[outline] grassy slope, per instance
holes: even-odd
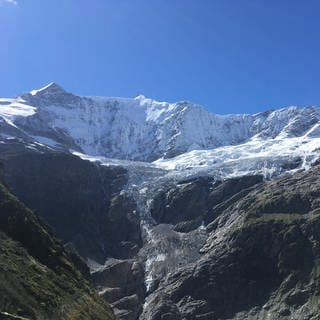
[[[95,291],[91,289],[87,281],[74,265],[72,257],[64,251],[63,247],[52,234],[48,228],[29,210],[13,196],[0,183],[0,312],[8,312],[15,315],[23,316],[29,319],[87,319],[102,320],[115,319],[111,310],[97,295]]]

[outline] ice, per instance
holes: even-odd
[[[191,151],[212,149],[244,144],[251,141],[256,141],[263,144],[265,140],[276,139],[284,139],[300,137],[319,138],[320,134],[319,124],[320,120],[320,112],[318,107],[291,107],[254,114],[217,115],[196,104],[184,101],[171,103],[167,102],[160,102],[142,95],[132,98],[78,96],[67,92],[57,84],[52,83],[42,88],[35,90],[16,99],[0,99],[0,114],[14,125],[20,127],[30,134],[45,137],[64,145],[65,149],[71,148],[81,150],[84,154],[125,160],[144,161],[150,162],[162,157],[169,158]]]
[[[152,163],[160,168],[168,170],[183,171],[190,170],[202,172],[206,171],[219,173],[223,178],[239,176],[249,174],[262,174],[267,177],[281,172],[286,164],[294,163],[300,160],[301,164],[292,169],[308,169],[313,162],[319,158],[320,154],[320,138],[311,138],[304,136],[305,137],[278,139],[271,139],[263,140],[253,139],[246,143],[238,145],[222,147],[209,150],[199,150],[186,153],[171,159],[160,159]]]
[[[160,179],[162,184],[188,177],[207,174],[221,179],[248,174],[263,174],[266,178],[275,176],[289,170],[307,169],[319,157],[320,135],[320,107],[299,108],[294,106],[250,115],[246,114],[222,115],[215,114],[198,105],[185,101],[173,103],[161,102],[140,95],[134,98],[100,97],[82,97],[67,92],[54,82],[42,88],[14,99],[0,99],[0,115],[6,123],[6,136],[13,136],[14,130],[9,130],[8,126],[19,130],[21,137],[25,135],[46,146],[68,150],[78,150],[75,154],[86,160],[98,162],[106,166],[123,166],[129,170],[131,189],[137,189],[146,196],[154,189],[149,185],[140,185],[154,179]]]

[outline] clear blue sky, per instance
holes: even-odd
[[[69,91],[84,95],[96,95],[132,97],[142,93],[149,97],[166,101],[189,100],[203,105],[216,113],[256,112],[275,107],[291,105],[320,105],[320,0],[128,0],[15,0],[0,0],[0,96],[8,97],[43,86],[54,80]]]

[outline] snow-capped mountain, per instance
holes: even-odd
[[[140,96],[132,98],[81,97],[68,92],[53,83],[43,88],[11,99],[0,99],[0,155],[1,175],[14,194],[29,207],[36,210],[61,238],[67,249],[80,254],[87,262],[91,272],[91,279],[99,293],[113,308],[118,320],[207,319],[286,319],[289,313],[294,320],[306,315],[311,319],[318,319],[319,307],[313,301],[319,301],[318,252],[320,163],[315,164],[320,155],[320,107],[291,107],[250,115],[217,115],[200,106],[187,102],[170,103],[157,101]],[[279,178],[283,172],[293,173]]]
[[[320,138],[320,107],[307,107],[303,108],[291,107],[256,114],[220,115],[211,113],[201,106],[187,102],[178,102],[174,103],[160,102],[141,96],[133,98],[82,97],[67,92],[54,82],[45,87],[20,96],[14,99],[0,99],[0,134],[2,139],[8,139],[17,138],[27,142],[34,141],[51,147],[77,151],[94,156],[104,156],[110,158],[145,161],[152,161],[162,158],[170,158],[191,151],[198,156],[200,152],[192,150],[209,150],[219,147],[250,143],[248,145],[264,143],[269,139],[271,144],[293,138],[299,138],[295,143],[302,144],[307,140]],[[201,161],[196,156],[193,162]],[[204,152],[204,156],[211,155]]]

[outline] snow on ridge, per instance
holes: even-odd
[[[26,142],[31,140],[55,150],[67,150],[85,160],[96,161],[107,166],[122,166],[128,168],[132,184],[139,184],[150,176],[173,180],[208,174],[221,179],[252,174],[261,174],[267,177],[273,177],[287,171],[293,172],[300,169],[308,169],[320,156],[320,107],[291,107],[254,114],[217,115],[198,105],[187,102],[170,103],[153,100],[141,95],[134,98],[80,97],[67,92],[54,83],[31,94],[27,94],[15,99],[0,99],[0,115],[2,122],[0,132],[0,140],[9,137],[18,137]]]
[[[93,156],[101,156],[126,160],[153,161],[162,157],[170,158],[194,150],[208,150],[225,146],[232,146],[242,144],[251,141],[261,141],[272,139],[282,139],[307,136],[314,138],[320,137],[320,107],[307,107],[303,108],[291,107],[254,114],[242,114],[220,115],[210,112],[202,106],[183,101],[174,103],[160,102],[141,95],[134,98],[100,97],[81,97],[67,92],[54,82],[44,87],[22,96],[24,100],[14,99],[0,102],[0,115],[7,118],[16,126],[23,125],[23,129],[31,136],[46,137],[69,149],[76,149]]]
[[[47,85],[41,88],[34,90],[30,91],[30,93],[33,97],[34,96],[41,92],[45,91],[54,86],[55,86],[57,85],[53,82],[52,82]]]
[[[17,99],[0,99],[0,116],[10,121],[14,121],[16,118],[21,117],[28,117],[34,115],[36,112],[37,108],[33,106],[27,104],[23,99],[19,98]]]

